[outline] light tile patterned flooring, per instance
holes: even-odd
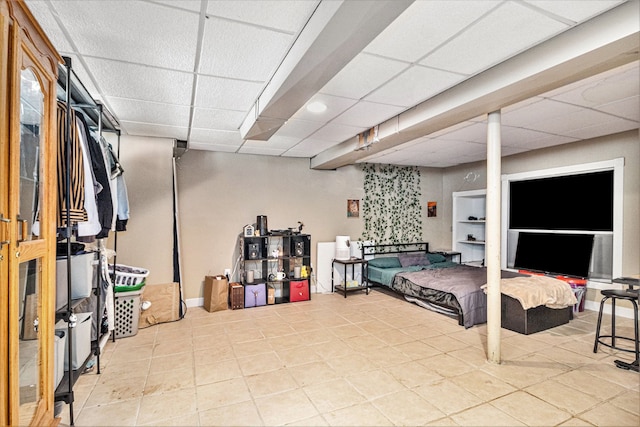
[[[578,314],[570,324],[527,336],[502,329],[501,365],[486,361],[486,324],[465,330],[453,319],[429,311],[380,290],[373,290],[369,295],[354,293],[345,298],[338,294],[312,295],[312,301],[210,313],[201,308],[190,308],[184,320],[140,329],[137,335],[108,343],[101,358],[102,372],[84,374],[75,385],[75,424],[119,426],[147,425],[222,426],[302,425],[313,426],[421,425],[486,426],[559,425],[640,426],[640,374],[615,368],[613,359],[632,360],[631,353],[616,352],[602,345],[597,353],[592,353],[597,312],[587,311]],[[618,330],[631,336],[632,319],[618,319]],[[63,405],[62,424],[69,424],[69,406]]]

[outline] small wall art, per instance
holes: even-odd
[[[437,202],[435,201],[430,201],[428,202],[427,203],[427,216],[430,217],[437,217]]]
[[[359,200],[355,199],[348,199],[347,202],[347,217],[352,218],[358,218],[359,216]]]

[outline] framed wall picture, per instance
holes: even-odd
[[[354,218],[360,217],[359,216],[359,200],[355,199],[348,199],[347,204],[347,217]]]
[[[437,217],[437,202],[435,201],[430,201],[428,202],[427,203],[427,216],[430,217]]]

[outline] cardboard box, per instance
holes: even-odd
[[[232,310],[239,309],[244,309],[244,288],[241,283],[235,282],[229,283],[229,305]]]
[[[275,304],[275,289],[273,286],[269,285],[267,289],[267,304],[270,305]]]
[[[78,370],[85,362],[91,353],[91,341],[92,319],[92,313],[76,313],[76,326],[70,329],[73,349],[72,353],[71,370]],[[67,334],[67,338],[64,353],[64,370],[69,371],[69,356],[68,351],[69,337]],[[64,320],[60,320],[55,326],[56,331],[61,330],[67,333],[68,329],[67,324]]]
[[[219,275],[215,276],[206,276],[204,286],[204,307],[207,311],[212,312],[226,310],[228,302],[228,281],[225,275]]]

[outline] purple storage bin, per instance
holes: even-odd
[[[257,283],[259,284],[244,285],[245,308],[258,306],[262,306],[266,305],[266,287],[265,283]]]

